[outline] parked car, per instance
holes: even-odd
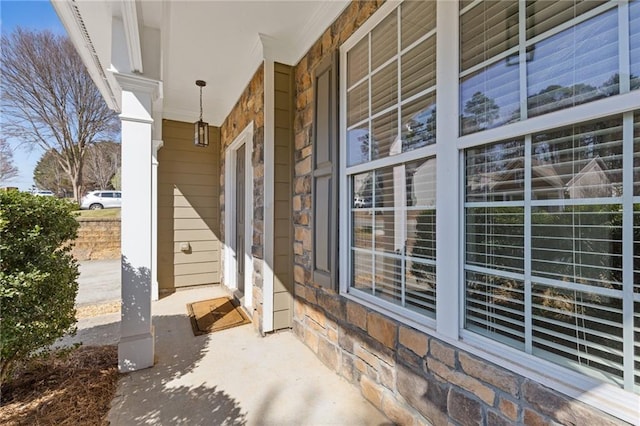
[[[49,196],[53,197],[55,195],[52,191],[48,190],[34,190],[32,193],[33,195],[38,196]]]
[[[98,190],[90,192],[81,199],[81,209],[87,209],[96,210],[106,208],[120,208],[122,203],[121,191]]]

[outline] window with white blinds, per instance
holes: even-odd
[[[474,2],[460,9],[460,134],[464,135],[518,121],[640,88],[640,1],[634,0],[628,4],[624,2],[570,0],[555,2],[544,0],[521,2],[488,1]],[[628,25],[630,30],[629,48],[619,37],[620,28]],[[630,64],[630,73],[620,65],[628,55]],[[619,13],[619,8],[628,8],[628,15]],[[628,22],[622,22],[623,16],[628,16]]]
[[[346,169],[344,178],[348,180],[349,200],[349,291],[392,310],[431,317],[435,316],[436,265],[435,228],[435,178],[436,174],[435,145],[436,2],[406,1],[394,9],[346,51],[346,87],[342,90],[346,105]],[[414,154],[409,160],[402,154],[410,151]]]
[[[640,198],[637,193],[640,175],[638,152],[640,148],[640,113],[613,117],[528,135],[521,139],[495,143],[465,150],[465,328],[545,359],[625,387],[625,369],[633,372],[636,392],[640,383],[639,285],[640,263]],[[635,318],[635,342],[624,342],[624,315]],[[622,153],[632,147],[635,153],[633,169],[626,173]],[[633,194],[624,192],[624,174],[634,177]],[[632,232],[624,232],[624,210],[632,211],[633,225],[627,225]],[[635,308],[623,305],[624,293],[635,292]],[[634,282],[624,280],[625,264],[635,276]],[[625,355],[624,344],[633,344],[635,356]],[[634,253],[622,250],[628,239],[634,248]],[[634,133],[624,131],[625,123],[633,125]]]
[[[640,394],[640,96],[640,23],[640,0],[492,1],[462,0],[456,3],[428,1],[385,2],[341,47],[340,293],[409,325],[469,348],[482,358],[502,357],[524,376],[550,385],[610,395]]]

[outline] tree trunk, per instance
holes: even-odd
[[[81,199],[83,195],[82,175],[81,170],[76,170],[71,178],[74,198],[79,205],[81,203]]]

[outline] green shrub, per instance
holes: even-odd
[[[73,204],[51,197],[41,197],[15,191],[0,192],[0,299],[2,304],[0,312],[0,350],[1,358],[0,382],[7,378],[14,363],[31,355],[36,351],[50,345],[67,333],[75,333],[75,299],[77,292],[78,264],[70,253],[71,243],[77,236],[78,224],[72,213]]]

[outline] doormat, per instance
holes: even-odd
[[[251,323],[251,321],[243,310],[236,301],[227,297],[221,297],[187,304],[187,309],[190,319],[194,335],[197,336]]]

